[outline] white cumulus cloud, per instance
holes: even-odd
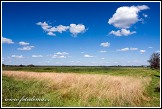
[[[54,33],[50,31],[50,32],[47,33],[47,35],[52,36],[56,36],[56,34],[54,34]]]
[[[2,37],[2,43],[13,44],[14,42],[10,39]]]
[[[18,50],[33,50],[31,49],[35,47],[33,46],[25,46],[21,48],[18,48]]]
[[[130,32],[130,30],[124,29],[120,29],[122,30],[113,31],[113,30],[108,34],[111,34],[117,36],[126,36],[131,35],[137,32],[135,31]]]
[[[129,7],[127,6],[119,7],[113,15],[112,18],[111,17],[108,21],[108,23],[113,25],[114,26],[118,28],[130,28],[131,26],[132,25],[136,23],[140,20],[138,13],[142,10],[146,10],[150,8],[149,7],[145,5],[140,5],[142,6],[133,6]]]
[[[71,34],[76,37],[78,35],[76,34],[82,33],[86,31],[86,29],[85,25],[81,24],[70,24],[70,26],[59,25],[57,26],[51,26],[47,23],[45,22],[41,23],[43,22],[37,22],[39,23],[35,23],[40,26],[41,26],[44,31],[47,32],[47,35],[54,36],[56,36],[55,32],[56,33],[57,32],[61,33],[69,30],[71,32],[69,33],[73,33]]]
[[[21,41],[20,43],[19,41],[19,45],[29,45],[29,43]]]
[[[105,47],[109,47],[110,45],[110,43],[106,42],[104,42],[100,44],[100,46]]]
[[[77,36],[77,34],[85,32],[86,30],[85,26],[82,24],[77,24],[79,25],[74,24],[70,24],[70,33],[71,33],[75,36]]]

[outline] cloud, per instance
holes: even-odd
[[[68,58],[66,56],[62,55],[53,55],[52,58]]]
[[[129,51],[129,48],[124,48],[119,51]]]
[[[133,51],[138,50],[138,48],[131,48],[129,49]]]
[[[148,15],[143,13],[143,15],[146,19],[148,16]]]
[[[41,23],[43,22],[40,22],[36,23],[36,24],[41,26],[44,31],[49,31],[49,29],[53,26],[49,26],[46,22]]]
[[[108,23],[113,25],[114,27],[121,28],[130,28],[131,26],[139,21],[140,21],[139,15],[138,14],[141,10],[145,10],[149,9],[149,7],[145,5],[141,5],[143,6],[133,6],[129,7],[127,6],[119,7],[113,15],[108,21]]]
[[[66,54],[67,55],[70,53],[64,52],[56,52],[58,53],[53,53],[55,54],[51,57],[54,58],[67,58]]]
[[[147,47],[151,49],[154,47],[149,46],[151,47]]]
[[[18,48],[18,50],[32,50],[33,47],[34,49],[34,46],[25,46],[22,48]]]
[[[104,50],[103,51],[99,51],[100,53],[104,53],[108,52]]]
[[[2,37],[2,43],[13,44],[14,42],[10,39]]]
[[[109,47],[110,45],[110,43],[106,42],[104,42],[100,44],[100,46],[105,47]]]
[[[21,55],[13,55],[10,57],[15,58],[19,58],[19,59],[24,57]]]
[[[106,58],[101,58],[103,60]]]
[[[48,32],[47,35],[51,36],[55,36],[57,35],[52,32]]]
[[[19,41],[19,45],[29,45],[29,43],[21,41],[20,43]]]
[[[68,55],[70,53],[64,52],[58,52],[54,54],[61,55]]]
[[[57,30],[59,33],[63,33],[61,32],[65,31],[69,29],[69,26],[66,26],[61,25],[57,26]]]
[[[120,29],[122,30],[113,31],[113,30],[108,34],[111,34],[117,36],[126,36],[131,35],[137,32],[135,31],[130,32],[130,30],[124,29]]]
[[[35,24],[41,26],[44,31],[47,32],[47,35],[54,36],[56,36],[55,32],[56,33],[57,32],[61,33],[69,30],[71,34],[72,32],[73,36],[75,36],[76,38],[77,34],[82,33],[86,31],[85,25],[81,24],[76,25],[78,24],[70,24],[70,26],[59,25],[57,26],[51,26],[45,22],[41,23],[43,22],[39,22]]]
[[[42,57],[44,56],[41,55],[32,55],[33,58]]]
[[[85,26],[82,24],[77,24],[79,25],[74,24],[70,24],[70,33],[71,33],[75,36],[77,36],[77,34],[85,32],[86,30]]]
[[[133,47],[129,48],[127,47],[125,48],[119,49],[116,51],[130,51],[128,50],[133,51],[138,50],[138,48],[131,48]]]
[[[146,52],[146,50],[140,50],[141,55],[142,54]]]
[[[86,58],[91,58],[95,56],[87,55],[87,54],[83,56]]]

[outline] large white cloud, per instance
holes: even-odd
[[[104,42],[100,44],[100,46],[105,47],[109,47],[110,45],[110,43],[106,42]]]
[[[21,41],[20,43],[19,41],[19,45],[29,45],[30,43],[25,42]]]
[[[33,46],[25,46],[21,48],[18,48],[18,50],[33,50],[31,49],[35,47]]]
[[[10,39],[2,37],[2,43],[13,44],[14,42]]]
[[[112,34],[116,36],[126,36],[131,35],[137,32],[135,31],[130,32],[130,30],[124,29],[120,29],[122,30],[113,31],[113,30],[108,34]]]
[[[74,24],[70,24],[70,32],[75,36],[77,36],[77,34],[85,32],[86,30],[85,26],[82,24],[77,24],[79,25]]]
[[[108,23],[113,25],[114,26],[118,28],[130,28],[130,26],[134,24],[140,20],[139,15],[138,17],[138,13],[142,10],[150,9],[149,8],[149,7],[145,5],[141,5],[143,6],[133,6],[129,7],[127,6],[119,7],[113,15],[112,18],[111,17],[108,21]]]

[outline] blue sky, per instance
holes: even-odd
[[[2,63],[6,64],[15,65],[23,64],[28,65],[28,64],[41,65],[108,65],[146,65],[150,64],[147,61],[150,57],[153,52],[160,52],[160,2],[107,2],[83,3],[85,2],[78,3],[64,2],[60,3],[56,2],[22,2],[24,3],[16,2],[2,2]]]

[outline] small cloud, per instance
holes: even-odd
[[[35,23],[40,26],[41,26],[44,31],[49,31],[52,26],[50,26],[45,22],[41,23],[43,22],[37,22],[39,23]]]
[[[129,49],[133,51],[138,50],[138,48],[131,48]]]
[[[136,33],[136,31],[129,32],[131,31],[126,29],[120,29],[122,30],[113,31],[113,30],[108,34],[111,34],[117,36],[128,36]]]
[[[154,48],[150,46],[151,47],[147,47],[150,49]]]
[[[100,46],[105,47],[109,47],[110,45],[110,43],[106,42],[104,42],[100,44]]]
[[[18,50],[32,50],[33,47],[34,49],[34,46],[25,46],[22,48],[18,48]]]
[[[29,45],[29,43],[21,41],[20,43],[19,41],[19,45],[24,45],[22,46],[26,45]]]
[[[58,52],[54,54],[61,55],[68,55],[70,53],[64,52]]]
[[[64,52],[56,52],[58,53],[53,53],[55,54],[51,57],[54,58],[66,58],[68,57],[64,55],[68,55],[70,53]]]
[[[62,55],[53,55],[52,58],[68,58],[66,56]]]
[[[85,25],[81,24],[75,25],[77,24],[70,24],[70,33],[74,34],[73,35],[73,36],[77,36],[77,34],[82,33],[86,31]]]
[[[87,54],[83,56],[86,58],[91,58],[95,56],[87,55]]]
[[[148,16],[148,15],[143,13],[143,15],[146,19]]]
[[[50,31],[50,32],[47,33],[47,35],[52,36],[56,36],[56,34],[54,34],[54,33]]]
[[[123,49],[119,49],[116,51],[129,51],[129,48],[124,48]]]
[[[146,52],[146,50],[140,50],[141,55],[142,54]]]
[[[86,52],[81,52],[82,54]]]
[[[44,56],[41,55],[32,55],[33,58],[42,57]]]
[[[106,58],[101,58],[103,60]]]
[[[98,51],[101,53],[106,53],[108,51],[104,50],[102,51]]]
[[[14,58],[18,58],[19,59],[24,57],[21,55],[13,55],[10,57]]]
[[[13,44],[14,42],[10,39],[2,37],[2,43]]]

